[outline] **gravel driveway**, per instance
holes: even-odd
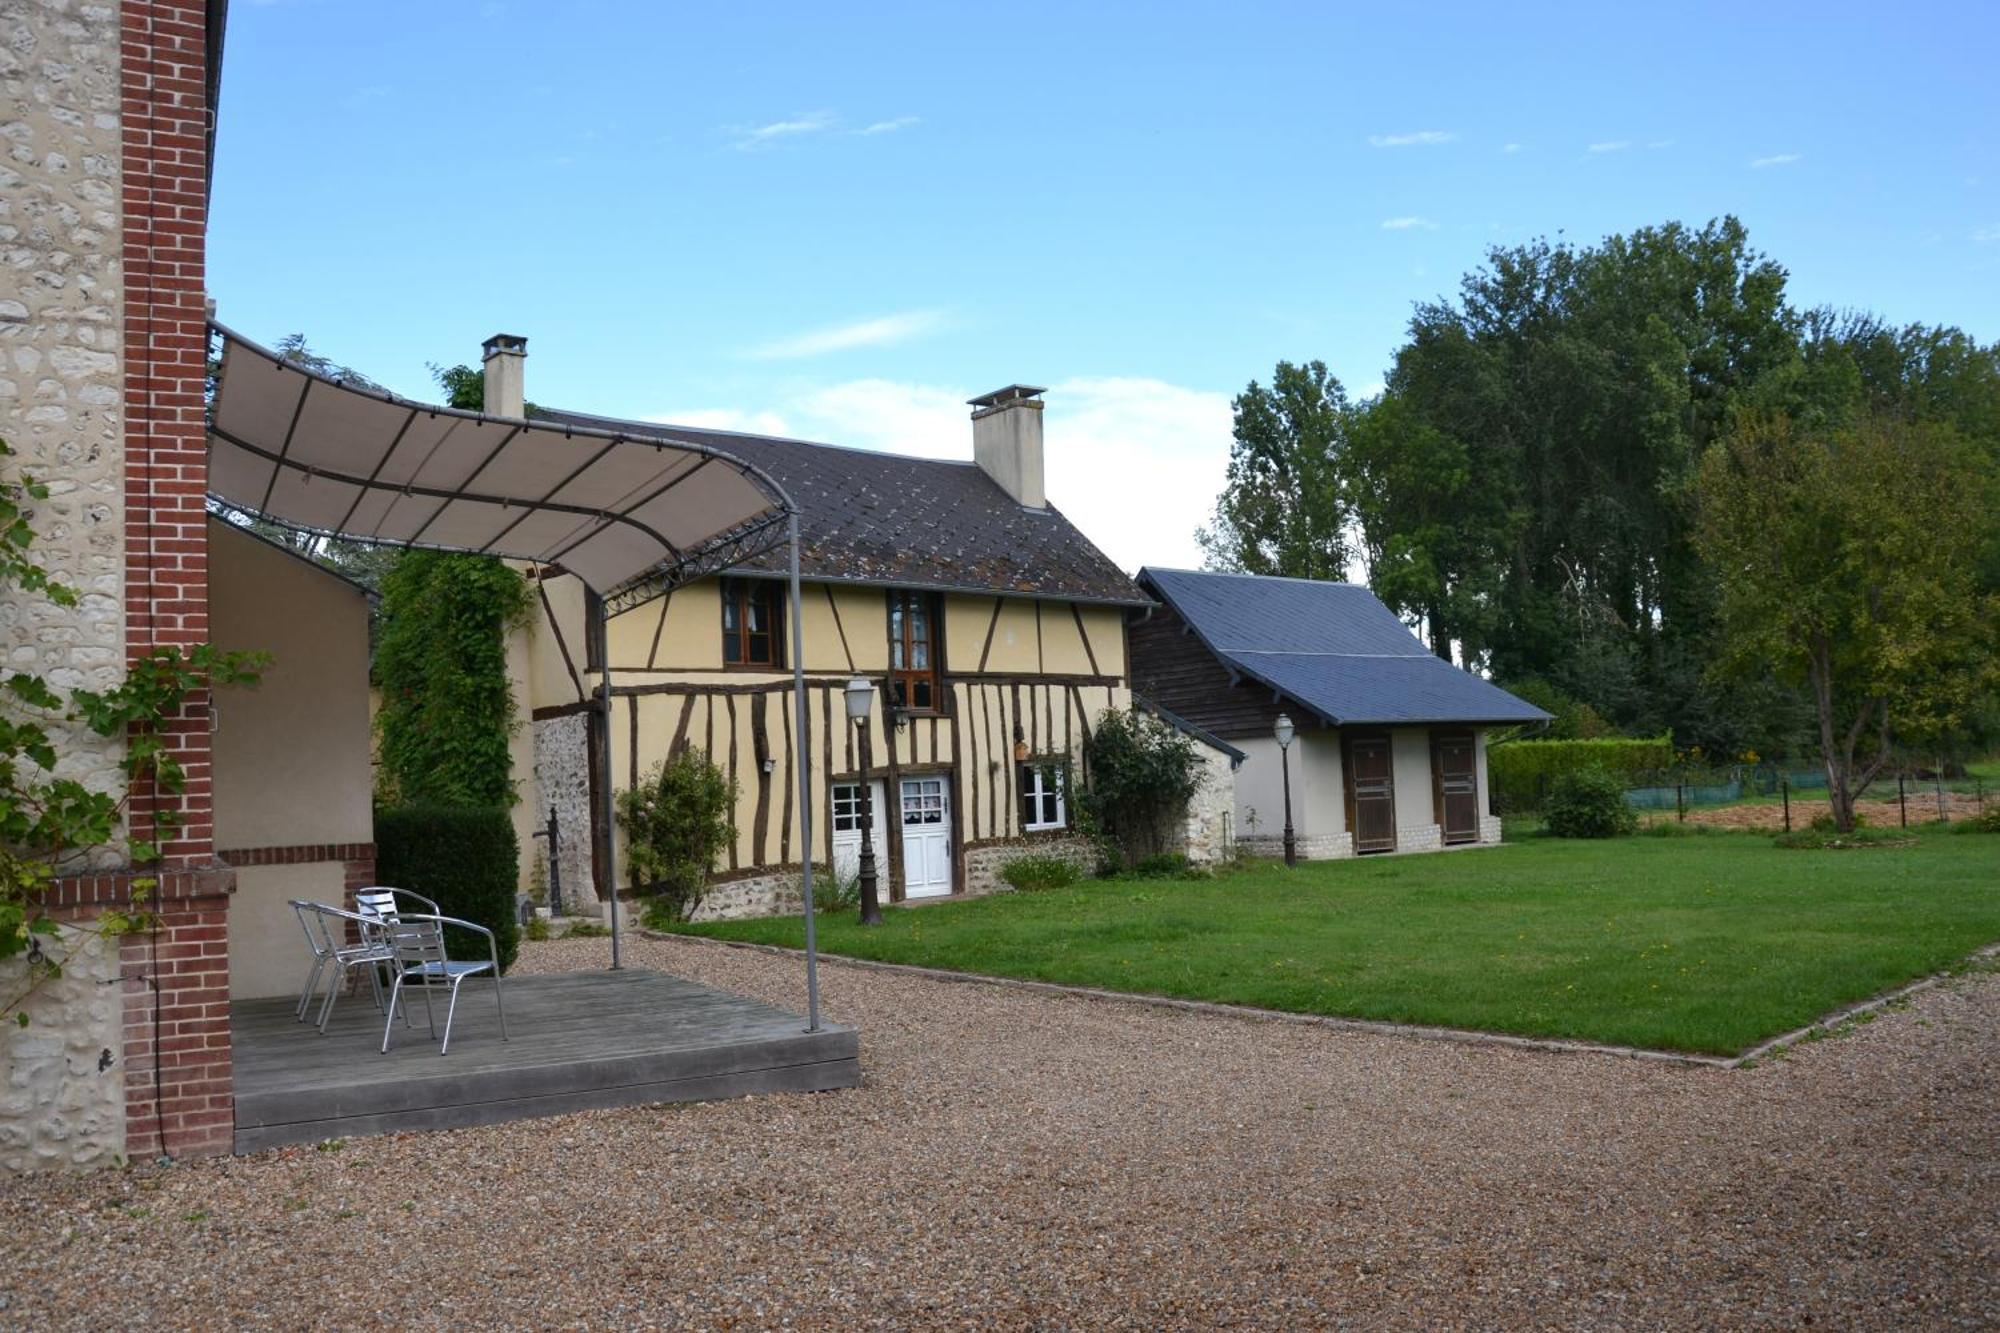
[[[418,1316],[449,1326],[1469,1326],[1994,1326],[2000,1311],[2000,975],[1958,980],[1848,1034],[1739,1073],[1352,1034],[828,967],[822,970],[828,1014],[861,1025],[866,1082],[858,1091],[614,1111],[152,1169],[1,1181],[4,1327],[405,1325]],[[796,961],[706,944],[635,940],[627,958],[793,1006],[803,989]],[[526,946],[523,966],[538,971],[599,964],[607,950],[596,939]]]

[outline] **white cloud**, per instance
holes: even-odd
[[[829,111],[815,111],[798,114],[788,119],[771,122],[759,126],[737,127],[732,130],[733,146],[740,150],[754,150],[774,147],[787,140],[822,132],[834,127],[837,119]]]
[[[1077,377],[1057,383],[1048,393],[1044,422],[1046,485],[1051,501],[1120,566],[1131,571],[1147,563],[1195,568],[1202,561],[1193,531],[1209,521],[1226,472],[1232,425],[1230,396],[1139,377]],[[968,462],[971,457],[970,390],[955,386],[872,378],[839,382],[790,394],[768,408],[674,411],[646,418],[660,423],[783,434],[839,445]]]
[[[1797,153],[1782,153],[1754,159],[1750,161],[1749,166],[1754,169],[1761,169],[1792,164],[1802,160],[1802,155]]]
[[[1438,230],[1438,224],[1433,220],[1419,216],[1400,216],[1386,219],[1380,223],[1381,229],[1394,231],[1417,230]]]
[[[1435,130],[1424,130],[1413,132],[1370,136],[1368,142],[1375,148],[1392,148],[1414,146],[1429,146],[1445,144],[1457,139],[1457,133]]]
[[[1504,154],[1511,155],[1521,153],[1524,149],[1524,145],[1518,142],[1510,142],[1503,145],[1500,151]]]
[[[1625,140],[1605,141],[1595,142],[1588,145],[1587,151],[1592,154],[1602,154],[1623,151],[1631,148],[1631,141]]]
[[[785,360],[809,358],[857,348],[887,346],[935,331],[945,324],[942,312],[919,310],[847,322],[772,341],[749,350],[746,355],[753,360]]]
[[[788,407],[813,439],[834,444],[927,457],[970,458],[969,393],[949,387],[871,378],[838,383],[802,393]]]
[[[692,409],[641,418],[650,422],[695,428],[785,437],[789,437],[791,432],[784,418],[775,411],[746,411],[730,408],[711,408],[707,409]]]
[[[900,116],[892,119],[874,122],[860,129],[856,133],[864,136],[890,133],[920,124],[922,118],[915,116]]]
[[[2000,243],[2000,225],[1981,228],[1971,233],[1971,239],[1978,244],[1991,244]]]

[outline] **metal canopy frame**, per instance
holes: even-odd
[[[513,419],[411,401],[373,387],[348,383],[288,360],[212,320],[209,329],[224,342],[214,401],[208,415],[211,458],[218,441],[247,457],[270,464],[270,474],[255,497],[214,490],[214,468],[209,468],[210,496],[223,506],[296,532],[379,545],[501,556],[563,568],[596,592],[599,641],[608,645],[609,616],[647,603],[679,586],[788,545],[794,705],[797,732],[797,810],[801,835],[801,881],[806,941],[808,1032],[820,1029],[813,894],[811,767],[805,698],[797,507],[780,484],[762,469],[701,442],[676,439],[670,431],[642,435]],[[397,408],[402,420],[371,465],[351,468],[300,462],[293,454],[295,439],[315,389]],[[716,465],[733,470],[769,502],[763,510],[690,541],[677,542],[637,513]],[[275,447],[218,424],[233,350],[300,377],[300,387],[281,440]],[[503,434],[469,473],[451,484],[382,477],[418,421],[440,419],[449,424],[414,470],[420,475],[462,421]],[[689,459],[669,475],[655,475],[623,505],[593,506],[556,498],[610,456],[629,464],[636,450]],[[527,444],[545,436],[554,447],[579,440],[604,442],[549,486],[509,486],[498,478],[481,481],[497,459],[525,437]],[[609,743],[612,687],[608,650],[600,662],[596,704],[605,728],[600,774],[614,969],[622,967],[616,854],[613,748]],[[641,539],[659,556],[613,580],[562,564],[562,557],[611,532]],[[281,480],[309,485],[314,479],[356,491],[342,516],[331,522],[304,522],[273,501]],[[429,538],[432,529],[454,504],[519,513],[478,545]],[[405,499],[433,499],[439,502],[412,531],[392,536],[380,531],[396,503]],[[555,541],[536,544],[512,540],[523,524],[541,514],[575,520]],[[386,495],[390,501],[372,527],[357,520],[365,501]]]

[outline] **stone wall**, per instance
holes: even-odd
[[[1232,854],[1234,841],[1235,773],[1227,753],[1199,744],[1196,751],[1203,758],[1203,782],[1190,802],[1183,837],[1183,851],[1194,864],[1208,864],[1227,859]]]
[[[524,799],[535,802],[535,825],[542,828],[553,805],[559,827],[561,879],[565,909],[574,912],[595,909],[596,897],[590,842],[590,788],[588,768],[588,716],[578,713],[533,721],[535,791],[522,793]],[[523,850],[524,859],[547,852],[540,841]]]
[[[691,916],[691,920],[698,922],[795,913],[803,909],[799,869],[794,867],[747,875],[712,883],[702,903]],[[825,887],[823,866],[815,872],[815,891]]]
[[[0,1031],[0,1064],[4,1064],[4,1083],[0,1085],[0,1171],[96,1167],[116,1162],[126,1151],[124,1076],[122,1069],[124,998],[119,987],[119,949],[115,942],[92,936],[69,960],[61,976],[45,983],[24,1006],[30,1020],[25,1028],[9,1022]],[[0,965],[0,989],[11,997],[25,987],[29,969],[18,957]]]
[[[1055,857],[1071,862],[1085,877],[1095,873],[1098,862],[1098,849],[1087,839],[1073,834],[1055,837],[1035,837],[993,842],[968,847],[965,854],[967,897],[1012,890],[1000,877],[1000,870],[1009,862],[1022,856]]]
[[[1296,855],[1303,860],[1324,860],[1353,856],[1352,837],[1346,832],[1335,834],[1322,834],[1297,837],[1295,841]],[[1237,845],[1253,857],[1281,859],[1283,855],[1282,832],[1276,835],[1265,834],[1237,839]]]
[[[1502,840],[1502,819],[1496,815],[1482,815],[1480,821],[1479,842],[1499,844]]]
[[[1406,852],[1439,850],[1444,846],[1441,827],[1437,822],[1411,825],[1398,825],[1396,851]]]
[[[7,472],[25,471],[50,485],[50,497],[35,506],[36,553],[58,578],[83,594],[78,607],[61,609],[42,597],[9,596],[0,606],[0,636],[9,670],[40,671],[58,688],[106,688],[122,677],[125,658],[122,317],[123,243],[120,168],[119,12],[116,4],[68,4],[45,0],[0,0],[0,274],[0,433],[19,454]],[[97,790],[119,790],[122,742],[58,725],[59,773]],[[120,859],[116,848],[97,858],[106,865]]]

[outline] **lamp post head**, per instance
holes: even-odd
[[[1288,749],[1295,736],[1295,727],[1288,715],[1282,713],[1275,719],[1274,734],[1276,739],[1282,749]]]
[[[844,689],[847,716],[851,722],[866,724],[872,710],[875,692],[875,685],[866,678],[858,676],[850,679]]]

